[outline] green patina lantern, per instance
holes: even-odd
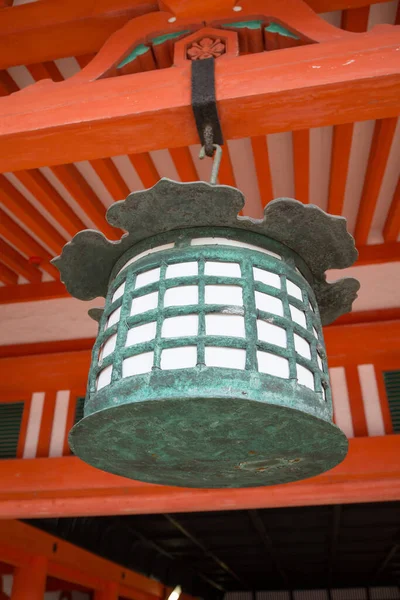
[[[83,419],[70,431],[70,443],[74,453],[93,466],[126,477],[154,483],[201,488],[246,487],[284,483],[310,477],[335,467],[347,453],[347,437],[332,423],[332,401],[322,327],[350,309],[360,284],[349,277],[328,285],[324,276],[327,269],[349,267],[357,257],[353,238],[347,233],[345,219],[331,216],[316,207],[288,199],[276,199],[266,206],[264,220],[238,216],[245,199],[235,188],[204,183],[178,183],[164,179],[151,189],[131,194],[125,201],[115,203],[107,212],[107,222],[128,232],[119,242],[109,242],[101,233],[90,230],[78,233],[55,262],[70,293],[82,301],[105,296],[105,307],[91,312],[100,325],[93,351]]]

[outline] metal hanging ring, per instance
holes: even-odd
[[[210,179],[210,184],[216,185],[220,166],[222,155],[222,147],[217,144],[213,144],[213,154],[215,150],[213,165]],[[207,154],[206,151],[206,147],[202,145],[199,155],[199,159],[204,159]]]

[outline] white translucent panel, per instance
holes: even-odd
[[[303,338],[295,333],[294,336],[294,343],[296,352],[300,354],[302,356],[308,359],[311,359],[311,350],[309,342],[307,341]]]
[[[323,370],[323,364],[320,356],[318,352],[317,354],[317,362],[319,367],[322,372]]]
[[[158,291],[152,293],[141,296],[132,300],[131,311],[131,316],[143,313],[153,309],[157,308],[158,304]]]
[[[97,382],[96,389],[99,390],[107,386],[111,383],[111,379],[113,367],[112,365],[109,365],[100,372],[97,378]]]
[[[295,322],[301,326],[305,328],[306,328],[306,317],[304,311],[302,311],[291,305],[290,306],[290,311],[292,319]]]
[[[287,288],[288,294],[299,299],[299,300],[303,300],[302,290],[295,284],[289,280],[287,280]]]
[[[125,359],[123,360],[122,369],[122,374],[123,378],[127,377],[146,373],[151,372],[153,365],[154,352],[148,352],[140,354]]]
[[[220,314],[209,314],[205,316],[206,335],[227,336],[245,338],[245,326],[244,317],[236,315]]]
[[[206,261],[205,264],[205,275],[215,276],[234,277],[241,277],[241,271],[239,263],[220,262],[212,261]]]
[[[205,285],[205,304],[212,304],[235,305],[242,306],[243,304],[242,289],[240,286],[226,285]]]
[[[281,284],[279,275],[270,272],[253,266],[253,275],[255,281],[259,281],[267,285],[277,288],[281,288]]]
[[[237,369],[244,370],[246,361],[246,350],[233,348],[221,347],[205,346],[205,364],[209,367],[215,367]]]
[[[315,328],[313,326],[313,333],[316,339],[318,340],[318,334]]]
[[[226,238],[214,237],[206,237],[202,238],[196,238],[191,240],[191,246],[214,245],[218,245],[236,247],[248,249],[257,251],[274,257],[281,260],[281,256],[269,250],[247,243]]]
[[[102,345],[99,355],[99,360],[101,360],[110,355],[115,350],[117,338],[117,334],[114,334],[108,338],[106,342]]]
[[[147,323],[134,327],[128,331],[127,337],[125,345],[126,347],[152,340],[156,337],[156,328],[157,324],[155,320],[151,322]]]
[[[297,363],[296,365],[297,379],[298,383],[307,387],[313,390],[314,390],[314,374],[308,369]]]
[[[255,291],[256,308],[260,310],[278,315],[283,316],[283,305],[281,300],[263,292]]]
[[[125,282],[123,282],[115,291],[112,297],[112,302],[114,302],[122,296],[123,296],[125,288]]]
[[[153,283],[159,281],[160,277],[160,268],[155,268],[137,275],[135,285],[135,289],[137,289]]]
[[[193,305],[198,304],[198,285],[188,285],[186,286],[180,286],[167,289],[164,296],[164,307],[176,306]]]
[[[196,336],[198,333],[198,315],[194,314],[185,315],[166,318],[163,323],[162,328],[162,337],[167,338],[171,338],[192,336]]]
[[[117,323],[119,320],[120,319],[121,307],[119,307],[110,314],[107,321],[106,328],[108,328]]]
[[[311,301],[309,301],[309,306],[312,311],[315,312],[314,306],[313,305]]]
[[[127,262],[120,270],[118,274],[120,273],[126,268],[132,264],[145,257],[155,253],[158,252],[170,249],[174,247],[175,243],[170,243],[150,249],[146,250],[135,256],[129,260]]]
[[[262,320],[257,320],[257,324],[258,340],[266,342],[282,347],[287,347],[287,335],[285,329]]]
[[[270,353],[261,351],[257,351],[258,372],[260,372],[287,379],[289,378],[289,363],[287,359],[283,357]]]
[[[168,266],[166,270],[166,276],[165,274],[166,279],[188,276],[196,276],[198,273],[198,262],[188,262],[173,264]]]
[[[197,361],[197,346],[182,346],[184,347],[171,348],[162,350],[161,357],[161,363],[160,365],[162,370],[171,370],[196,367]]]

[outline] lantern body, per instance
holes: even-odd
[[[332,422],[332,401],[320,317],[312,286],[313,278],[304,261],[285,245],[261,235],[232,228],[204,228],[200,227],[153,236],[133,246],[118,260],[111,275],[105,307],[93,352],[84,417],[73,429],[70,436],[71,448],[85,461],[106,471],[149,482],[196,487],[244,487],[283,483],[316,475],[333,467],[343,459],[347,451],[347,439]]]

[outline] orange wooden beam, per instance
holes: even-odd
[[[63,283],[59,281],[48,281],[46,282],[36,283],[21,285],[7,286],[3,288],[0,288],[0,304],[10,304],[14,303],[38,301],[70,297]],[[57,268],[53,267],[58,275],[59,275]]]
[[[386,501],[398,499],[400,492],[400,468],[398,458],[400,451],[400,436],[392,436],[356,438],[349,440],[349,454],[342,463],[329,472],[304,481],[264,488],[228,489],[212,490],[177,488],[147,484],[104,473],[87,465],[75,457],[23,460],[3,460],[0,464],[0,475],[3,490],[0,494],[0,515],[4,518],[17,518],[38,517],[44,514],[48,517],[155,513],[166,512],[185,512],[215,510],[230,510],[344,503]]]
[[[371,147],[361,200],[355,230],[355,235],[356,244],[363,245],[368,243],[368,238],[380,190],[397,124],[397,116],[396,118],[384,119],[378,120],[375,125],[374,134]]]
[[[47,557],[42,556],[33,556],[24,564],[15,568],[12,590],[12,595],[11,600],[43,600],[46,588],[46,582],[48,563]]]
[[[23,569],[31,562],[40,559],[45,567],[44,572],[51,577],[85,586],[92,590],[105,590],[118,586],[125,597],[137,600],[155,600],[163,597],[164,586],[160,583],[89,552],[68,542],[44,532],[37,528],[15,520],[3,520],[0,527],[0,560],[6,563],[11,564],[18,569]],[[31,596],[27,594],[22,600],[28,600]]]
[[[41,281],[42,276],[40,271],[36,268],[29,264],[28,260],[20,254],[11,246],[7,244],[4,240],[0,238],[0,256],[5,265],[19,274],[32,283],[37,283]]]
[[[3,175],[0,175],[0,198],[6,208],[30,230],[47,244],[54,252],[59,253],[66,242],[65,238],[41,215],[38,212],[34,207]]]
[[[12,270],[4,264],[0,263],[0,281],[6,285],[8,286],[12,285],[16,285],[18,281],[18,277],[17,273]]]
[[[257,136],[292,129],[296,130],[368,119],[397,117],[400,110],[400,72],[397,49],[400,41],[400,30],[394,27],[381,26],[372,32],[333,42],[291,48],[289,60],[286,52],[267,52],[226,59],[216,63],[216,81],[219,115],[226,139]],[[190,97],[190,66],[180,68],[166,69],[85,83],[45,83],[28,94],[23,91],[17,104],[8,97],[0,98],[0,107],[3,117],[0,145],[1,168],[8,171],[96,158],[124,153],[142,153],[161,148],[181,147],[199,141],[192,115]],[[371,94],[378,94],[380,102],[370,103]],[[22,143],[25,153],[19,152]]]
[[[27,233],[12,219],[4,211],[0,209],[0,234],[8,241],[20,251],[30,257],[33,256],[41,258],[42,260],[40,267],[54,278],[59,280],[59,270],[48,262],[54,257],[46,250]]]
[[[354,123],[345,123],[334,126],[333,135],[330,176],[329,185],[328,208],[329,213],[337,215],[341,215],[343,210],[345,191],[347,179],[354,127]],[[367,30],[369,14],[369,6],[360,6],[362,7],[351,8],[343,11],[341,27],[345,30],[360,33]]]
[[[133,17],[159,9],[157,3],[151,0],[122,0],[97,2],[94,10],[90,0],[70,0],[67,4],[61,0],[42,0],[40,5],[31,4],[6,8],[0,12],[0,47],[5,50],[0,57],[0,68],[6,68],[13,65],[44,62],[67,56],[78,56],[90,53],[96,53],[111,35]],[[315,12],[325,12],[360,7],[376,2],[376,0],[307,0],[309,5]]]
[[[394,194],[388,215],[384,226],[383,233],[385,242],[390,243],[396,242],[399,236],[400,232],[400,177],[394,193]]]
[[[294,170],[295,198],[304,203],[309,203],[309,197],[310,165],[310,133],[308,129],[293,131],[293,148]]]
[[[400,260],[400,242],[395,241],[387,243],[374,245],[358,246],[359,256],[355,264],[355,266],[374,264],[378,264],[390,262],[396,262]]]
[[[118,170],[110,158],[96,159],[96,160],[89,162],[112,196],[114,200],[119,200],[123,199],[129,194],[129,190],[125,182],[121,176]],[[54,81],[64,81],[63,76],[54,62],[51,61],[41,64],[28,65],[28,69],[36,82],[42,79],[50,79]],[[78,231],[86,227],[76,216],[75,218],[80,224],[77,230],[76,224],[72,224],[73,229],[72,236]],[[74,217],[75,215],[64,201],[63,201],[68,211],[68,208]],[[49,187],[51,188],[50,184],[47,184],[47,193]],[[56,205],[60,204],[59,198]],[[40,175],[40,171],[34,170]],[[61,215],[63,221],[64,215]],[[67,210],[64,208],[63,213]],[[33,170],[28,172],[33,173]]]
[[[67,4],[61,0],[43,0],[39,6],[24,5],[12,7],[2,10],[0,14],[0,44],[3,50],[0,62],[0,68],[6,68],[13,65],[33,63],[41,63],[59,58],[97,52],[107,39],[130,19],[142,14],[159,9],[156,2],[141,0],[122,0],[112,1],[100,0],[94,8],[91,0],[70,0]]]

